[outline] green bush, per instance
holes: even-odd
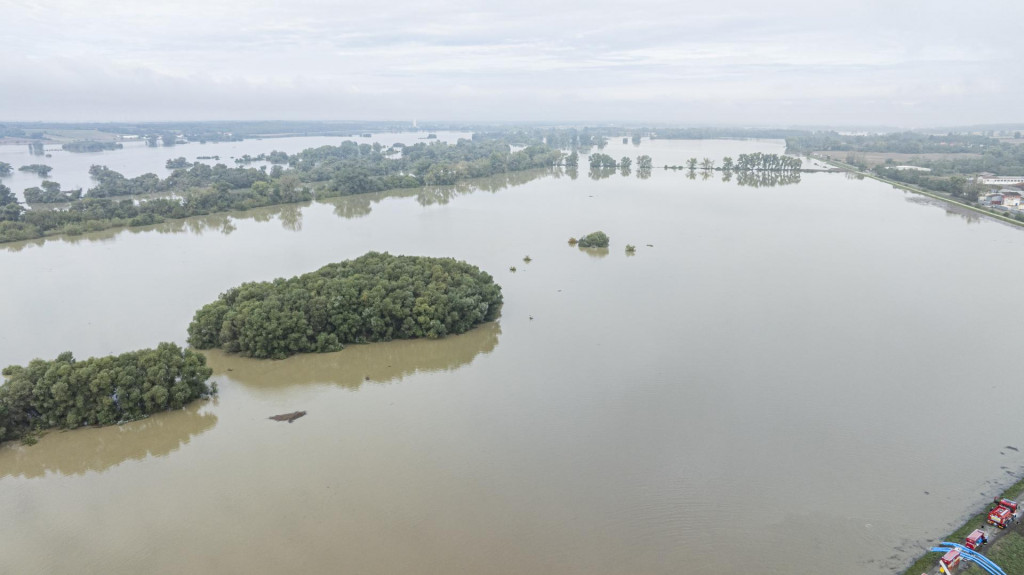
[[[608,247],[610,239],[603,231],[597,231],[583,237],[577,244],[581,247]]]

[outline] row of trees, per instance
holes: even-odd
[[[289,155],[286,152],[274,150],[268,154],[263,152],[255,157],[247,154],[235,159],[235,164],[248,164],[259,161],[265,161],[274,164],[288,164],[290,159]],[[379,147],[381,144],[374,144]]]
[[[740,154],[736,160],[731,157],[723,158],[721,168],[716,168],[716,161],[706,157],[699,161],[694,156],[688,159],[685,166],[664,166],[668,169],[686,169],[692,172],[698,169],[708,172],[717,169],[726,172],[766,171],[783,173],[800,171],[802,167],[802,159],[790,156],[757,152],[749,154]]]
[[[62,145],[62,149],[69,152],[78,153],[85,153],[105,151],[122,149],[124,145],[115,142],[81,141],[67,143]]]
[[[0,441],[20,438],[37,431],[50,428],[73,428],[85,425],[107,425],[140,418],[156,412],[180,408],[194,400],[216,392],[216,384],[206,385],[212,373],[202,354],[170,343],[161,343],[154,349],[148,349],[112,356],[76,361],[71,352],[62,353],[52,361],[35,359],[26,366],[8,366],[1,371],[7,382],[0,387]]]
[[[846,154],[829,154],[835,157],[845,157],[863,169],[868,168],[864,153],[921,154],[917,157],[905,157],[890,161],[891,166],[897,163],[929,168],[933,172],[932,176],[972,175],[982,172],[990,172],[1004,176],[1024,176],[1024,146],[992,138],[988,135],[951,133],[940,135],[909,132],[890,134],[856,135],[841,134],[834,132],[818,132],[787,138],[787,150],[794,153],[829,152],[846,152]]]
[[[787,150],[793,153],[806,154],[817,151],[841,151],[897,153],[910,154],[937,153],[979,153],[990,147],[998,146],[999,141],[986,136],[967,134],[953,134],[939,135],[914,132],[907,132],[880,134],[843,134],[833,131],[795,133],[786,137]]]
[[[874,171],[880,176],[887,179],[918,186],[925,189],[937,192],[949,194],[954,197],[973,202],[977,202],[984,187],[969,180],[960,174],[947,177],[937,176],[931,173],[917,170],[901,170],[891,166],[881,165],[876,167]]]
[[[736,171],[755,171],[786,172],[799,171],[802,167],[802,160],[793,156],[774,154],[766,154],[759,152],[748,154],[740,154],[737,158],[735,165]]]
[[[104,166],[92,166],[90,173],[97,183],[82,200],[74,201],[65,209],[10,212],[7,220],[0,222],[0,242],[34,238],[53,233],[75,234],[124,225],[148,225],[168,219],[312,200],[316,196],[322,198],[428,185],[450,185],[466,179],[552,166],[560,162],[561,151],[538,145],[512,151],[509,144],[493,140],[478,142],[462,139],[454,145],[432,142],[403,147],[399,153],[375,146],[345,142],[340,145],[308,149],[288,157],[289,171],[278,165],[269,170],[197,163],[188,168],[176,169],[164,180],[151,173],[130,179]],[[172,192],[176,197],[146,199],[141,201],[109,199],[113,196],[149,194],[154,192]]]
[[[588,157],[589,165],[592,170],[597,169],[612,169],[619,168],[628,171],[632,165],[632,159],[626,155],[617,161],[612,157],[603,153],[595,153]],[[639,170],[651,169],[652,165],[651,157],[647,155],[641,155],[637,157],[637,166]],[[569,168],[573,168],[578,166],[578,155],[575,151],[568,156],[565,166]]]
[[[213,302],[198,310],[188,329],[189,343],[197,349],[220,347],[227,351],[259,358],[282,358],[296,353],[338,351],[347,343],[359,343],[407,338],[436,338],[465,332],[477,324],[496,319],[502,302],[501,290],[490,275],[475,266],[449,258],[394,256],[384,253],[371,252],[356,259],[328,265],[317,271],[288,279],[279,278],[271,282],[247,283],[229,290]]]

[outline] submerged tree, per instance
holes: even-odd
[[[578,243],[579,247],[589,248],[590,247],[597,247],[604,248],[608,247],[610,239],[603,231],[597,231],[586,235],[580,239]]]
[[[736,164],[736,169],[740,171],[750,171],[748,170],[782,172],[799,171],[802,166],[802,160],[792,156],[773,154],[765,154],[760,152],[756,152],[751,154],[739,154]]]
[[[589,156],[589,164],[591,169],[616,169],[616,164],[615,159],[606,154],[600,153],[594,153]]]

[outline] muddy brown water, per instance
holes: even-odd
[[[0,446],[0,573],[405,573],[446,574],[891,573],[1021,473],[1023,433],[1015,416],[1024,400],[1017,362],[1024,329],[1015,314],[1014,289],[1024,283],[1024,232],[1004,225],[963,218],[874,181],[845,179],[841,174],[806,174],[797,185],[762,188],[656,170],[650,178],[523,174],[447,189],[412,190],[178,222],[156,227],[0,247],[0,364],[22,363],[69,349],[84,357],[183,340],[193,311],[238,282],[294,275],[371,250],[461,258],[494,273],[506,297],[501,318],[458,337],[349,347],[342,352],[263,362],[209,352],[220,398],[119,427],[47,433],[36,446]],[[779,142],[645,142],[638,148],[611,143],[605,153],[654,156],[654,165],[751,151],[780,152]],[[596,254],[568,246],[566,239],[599,229],[612,237],[608,251]],[[298,410],[308,413],[288,426],[266,418]]]

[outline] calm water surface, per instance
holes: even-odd
[[[1024,332],[1006,298],[1024,279],[1018,259],[1024,234],[1011,227],[947,213],[879,183],[807,173],[797,185],[756,188],[656,169],[650,178],[522,174],[455,188],[412,190],[191,220],[145,229],[1,247],[0,364],[20,363],[72,349],[78,357],[131,350],[169,340],[183,343],[192,312],[238,282],[294,275],[371,250],[462,258],[495,274],[507,300],[500,320],[447,340],[375,344],[272,363],[209,353],[221,397],[125,426],[49,433],[37,445],[0,447],[1,572],[18,573],[403,573],[448,574],[891,573],[1022,472],[1024,439],[1016,416],[1024,399],[1015,360]],[[781,152],[779,142],[645,142],[638,148],[613,142],[605,151],[613,156],[651,154],[655,165],[752,151]],[[600,228],[613,238],[605,253],[570,248],[565,240]],[[301,409],[309,414],[291,424],[268,421],[269,415]]]

